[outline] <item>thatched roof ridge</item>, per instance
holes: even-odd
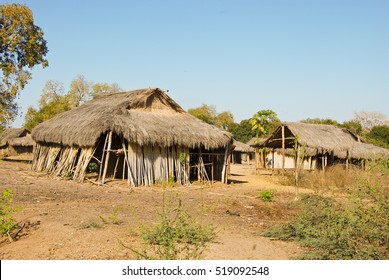
[[[358,137],[346,129],[343,129],[332,125],[314,124],[292,122],[290,123],[284,123],[285,129],[285,148],[293,148],[296,140],[300,145],[305,147],[308,155],[315,155],[318,153],[333,153],[336,157],[341,158],[351,157],[349,158],[367,159],[379,157],[387,157],[389,150],[361,142]],[[278,148],[282,147],[282,126],[280,126],[260,145],[263,147]]]
[[[11,145],[10,143],[13,139],[23,137],[31,133],[30,132],[28,129],[24,128],[9,128],[5,130],[4,130],[2,134],[0,136],[0,147]]]
[[[90,147],[95,145],[100,136],[110,130],[116,134],[124,137],[127,141],[144,145],[157,145],[165,147],[174,145],[192,147],[220,148],[228,144],[232,138],[231,134],[204,122],[187,113],[163,91],[157,88],[149,88],[125,92],[100,95],[78,107],[63,113],[37,126],[33,131],[32,136],[36,142],[49,144],[50,143],[68,146]]]

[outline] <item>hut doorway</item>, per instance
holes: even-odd
[[[105,178],[120,179],[126,179],[127,177],[125,165],[125,157],[123,147],[123,141],[126,142],[123,138],[111,132],[108,132],[100,137],[97,145],[96,145],[94,154],[88,166],[89,172],[95,172],[99,174],[98,182],[104,183]]]
[[[226,162],[225,155],[226,157],[225,149],[209,150],[199,148],[190,150],[190,180],[193,181],[223,181],[223,168]]]

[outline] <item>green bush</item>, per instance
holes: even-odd
[[[204,251],[208,243],[213,241],[216,238],[215,229],[212,225],[203,226],[195,222],[189,214],[179,206],[179,207],[168,214],[165,212],[160,215],[160,223],[151,229],[144,229],[141,236],[146,246],[141,251],[130,248],[135,254],[138,259],[149,259],[172,260],[182,259],[186,260],[193,259],[201,259]]]
[[[9,237],[10,232],[17,227],[17,224],[13,216],[14,212],[18,210],[18,209],[13,207],[12,205],[13,199],[13,191],[10,189],[6,189],[1,193],[0,202],[0,234],[3,235],[8,235]]]
[[[384,195],[380,195],[381,189],[373,191],[369,184],[358,186],[365,189],[363,197],[350,193],[345,201],[341,201],[316,195],[305,195],[298,203],[303,209],[301,213],[292,220],[280,226],[275,227],[264,233],[264,236],[271,237],[276,237],[285,240],[294,240],[305,246],[309,249],[302,259],[319,259],[323,260],[340,259],[389,259],[389,253],[388,249],[389,239],[389,227],[387,218],[389,214],[388,198]],[[369,200],[365,195],[370,193]]]
[[[274,191],[272,190],[264,190],[259,193],[259,195],[263,201],[268,202],[272,202],[273,200],[274,195]]]

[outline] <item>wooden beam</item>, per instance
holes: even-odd
[[[282,169],[284,173],[285,171],[285,127],[286,126],[282,125]]]
[[[106,158],[104,164],[104,169],[103,171],[101,183],[104,184],[107,171],[108,167],[109,158],[110,156],[110,152],[112,141],[112,131],[109,131],[108,136],[108,141],[107,145]]]

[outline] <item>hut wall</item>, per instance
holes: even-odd
[[[189,148],[173,146],[171,147],[147,146],[141,146],[135,143],[128,143],[127,155],[129,164],[128,169],[128,173],[130,174],[129,183],[134,186],[143,185],[148,186],[158,182],[162,182],[174,179],[177,183],[184,184],[188,183],[189,177],[187,173],[188,167],[188,162],[186,162],[186,156],[189,152]]]
[[[277,152],[271,153],[273,152],[270,152],[266,154],[266,168],[282,169],[282,160],[283,162],[282,154]],[[302,168],[305,170],[309,170],[317,168],[316,167],[317,161],[316,157],[309,157],[304,159],[303,166]],[[285,155],[285,169],[294,169],[295,167],[295,158],[291,156]],[[273,166],[273,162],[274,160],[274,164]]]
[[[204,148],[200,149],[190,149],[190,180],[198,180],[205,179],[203,177],[208,180],[224,181],[222,177],[223,175],[223,169],[230,159],[227,159],[227,163],[225,156],[225,149],[205,150]]]
[[[130,143],[117,136],[113,136],[107,168],[106,177],[127,179],[130,186],[148,186],[155,183],[173,180],[181,184],[188,184],[190,179],[198,180],[200,157],[202,163],[203,173],[207,174],[208,180],[215,180],[222,181],[222,173],[225,161],[225,151],[221,149],[213,151],[206,151],[202,152],[198,149],[190,149],[186,147],[175,146],[169,147],[151,146],[153,145],[144,146],[134,143]],[[75,147],[53,146],[37,144],[34,149],[33,154],[32,170],[52,174],[63,177],[69,177],[78,182],[82,182],[88,169],[88,165],[92,162],[96,162],[99,167],[104,166],[107,156],[103,156],[104,144],[104,140],[98,143],[95,147]]]

